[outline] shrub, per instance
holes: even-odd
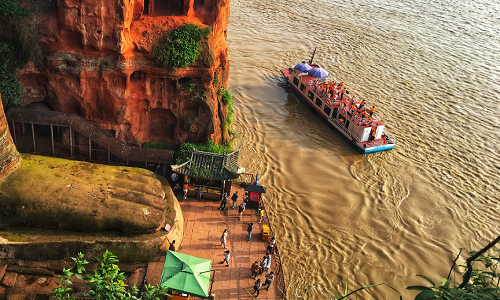
[[[162,44],[156,45],[153,49],[153,53],[155,56],[157,61],[162,67],[166,67],[173,71],[178,68],[187,68],[194,62],[198,55],[201,41],[206,38],[211,31],[211,27],[200,28],[198,25],[194,24],[185,23],[185,26],[177,28],[174,30],[166,33],[166,42]]]
[[[118,261],[117,257],[107,250],[101,257],[96,257],[98,262],[96,269],[90,272],[86,272],[85,265],[89,263],[80,252],[76,258],[72,258],[72,262],[70,263],[71,269],[63,269],[63,276],[59,276],[60,282],[56,282],[57,286],[53,291],[51,295],[53,299],[68,300],[72,300],[77,299],[70,294],[73,292],[72,284],[73,276],[80,280],[84,280],[90,289],[84,299],[131,299],[158,300],[162,299],[167,295],[166,288],[158,286],[157,287],[147,284],[141,296],[139,296],[139,291],[135,285],[129,289],[126,288],[124,272],[120,272],[119,268],[116,264]]]
[[[226,89],[222,88],[219,88],[218,92],[219,93],[217,94],[222,96],[222,100],[223,104],[228,105],[232,104],[232,96],[230,92]]]
[[[29,14],[27,10],[23,7],[18,4],[13,0],[4,0],[0,1],[0,17],[11,16],[28,16]]]
[[[12,48],[10,45],[0,42],[0,91],[2,95],[2,100],[6,108],[13,105],[18,105],[22,102],[22,98],[25,92],[16,75],[17,68],[16,68],[13,57]]]
[[[176,163],[179,164],[183,163],[190,159],[190,154],[193,148],[196,150],[208,152],[221,154],[225,152],[230,153],[232,150],[232,144],[228,143],[224,145],[218,145],[214,144],[213,140],[209,140],[205,143],[201,143],[197,144],[187,142],[181,144],[179,148],[174,154],[176,158]]]
[[[216,76],[215,76],[212,82],[213,86],[217,87],[220,81],[220,79]]]

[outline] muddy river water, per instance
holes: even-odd
[[[500,233],[498,218],[500,210],[500,108],[500,3],[484,0],[469,1],[447,0],[348,0],[290,0],[286,1],[232,0],[228,34],[229,55],[231,66],[229,88],[235,98],[235,129],[244,148],[240,164],[251,172],[260,172],[260,183],[269,188],[265,199],[283,258],[289,299],[330,299],[335,290],[342,290],[348,277],[351,288],[384,282],[399,290],[405,299],[413,299],[416,293],[404,290],[407,285],[426,284],[416,274],[424,274],[437,281],[446,276],[460,247],[468,251],[481,248]],[[286,85],[279,70],[307,60],[316,46],[315,62],[328,70],[335,81],[343,81],[351,93],[377,108],[377,112],[397,141],[394,151],[365,155],[361,155],[300,102]],[[397,294],[387,287],[381,286],[359,294],[363,299],[398,299]]]

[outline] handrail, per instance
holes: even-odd
[[[281,261],[281,257],[279,251],[277,243],[274,250],[275,275],[276,275],[275,285],[278,289],[280,293],[280,299],[287,299],[285,278],[284,274],[284,270]],[[271,237],[274,237],[274,232],[267,213],[265,206],[264,200],[261,200],[261,203],[264,209],[264,214],[262,222],[269,226]]]

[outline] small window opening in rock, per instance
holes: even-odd
[[[184,15],[184,1],[182,0],[151,0],[149,1],[154,1],[154,12],[151,12],[151,15],[158,16],[180,16]]]
[[[149,15],[149,10],[150,0],[144,0],[144,9],[143,14],[145,15]]]
[[[194,3],[194,9],[196,9],[203,8],[204,4],[204,0],[195,0]]]
[[[98,35],[99,34],[102,34],[102,30],[97,30]]]

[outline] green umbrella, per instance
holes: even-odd
[[[212,261],[172,251],[168,251],[166,257],[160,281],[160,285],[166,287],[171,290],[202,298],[206,298],[209,296],[210,276]]]

